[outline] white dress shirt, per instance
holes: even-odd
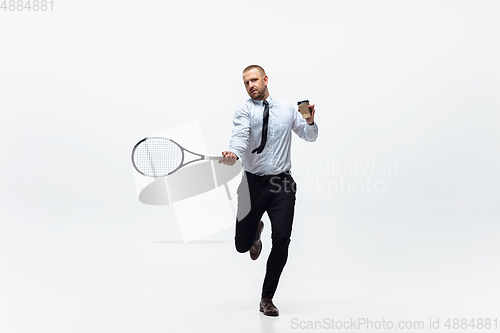
[[[277,101],[270,96],[266,99],[269,104],[269,115],[267,139],[265,147],[260,154],[251,152],[261,144],[264,107],[262,100],[249,99],[239,106],[235,113],[229,150],[238,156],[242,161],[244,170],[257,175],[276,175],[291,169],[291,134],[292,130],[301,138],[309,142],[315,141],[318,134],[317,124],[309,125],[296,108],[286,102]]]

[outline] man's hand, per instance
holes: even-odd
[[[223,157],[219,160],[219,164],[222,163],[226,165],[233,166],[237,159],[237,157],[233,152],[227,151],[223,151],[222,154]]]
[[[314,110],[315,105],[314,104],[312,105],[308,105],[308,107],[310,111],[311,115],[310,117],[306,119],[307,123],[310,125],[314,124],[314,122],[315,108]],[[297,111],[300,113],[300,110]]]

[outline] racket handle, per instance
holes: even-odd
[[[204,156],[203,160],[217,160],[217,161],[221,159],[222,158],[224,157],[220,156]]]

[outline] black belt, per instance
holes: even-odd
[[[291,176],[291,170],[289,170],[282,173],[274,175],[256,175],[251,173],[247,171],[245,171],[247,178],[250,179],[264,181],[268,181],[275,177],[279,177],[281,179]]]

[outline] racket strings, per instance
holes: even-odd
[[[159,177],[165,176],[176,170],[181,165],[183,157],[182,151],[177,144],[166,138],[157,138],[153,137],[146,139],[138,145],[135,149],[133,157],[136,168],[146,176]]]

